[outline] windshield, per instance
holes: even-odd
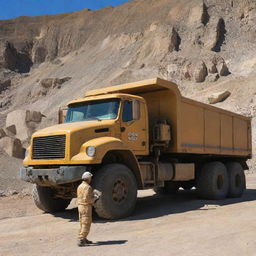
[[[106,100],[102,100],[90,101],[74,104],[69,106],[65,122],[75,122],[91,120],[107,120],[116,119],[117,117],[119,107],[120,99],[108,99]]]

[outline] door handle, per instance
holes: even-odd
[[[127,129],[125,127],[121,127],[120,130],[122,132],[123,132]]]

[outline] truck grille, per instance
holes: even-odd
[[[32,155],[33,159],[60,159],[65,158],[65,146],[66,136],[64,135],[54,135],[56,136],[39,137],[35,137],[33,140],[33,144]]]

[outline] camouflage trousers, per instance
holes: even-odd
[[[79,205],[78,206],[79,215],[80,227],[78,239],[81,240],[82,240],[86,239],[89,233],[92,221],[92,208],[91,206]]]

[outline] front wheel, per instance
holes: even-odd
[[[95,204],[95,210],[98,216],[105,219],[117,219],[125,217],[130,215],[133,211],[135,207],[137,196],[137,183],[135,178],[132,172],[129,168],[124,165],[120,164],[108,164],[99,169],[96,174],[93,180],[93,187],[102,193],[101,197]]]
[[[49,187],[44,187],[34,184],[33,186],[33,190],[32,194],[34,201],[35,205],[40,209],[45,212],[51,213],[65,210],[69,204],[71,200],[70,199],[54,198],[54,191]]]

